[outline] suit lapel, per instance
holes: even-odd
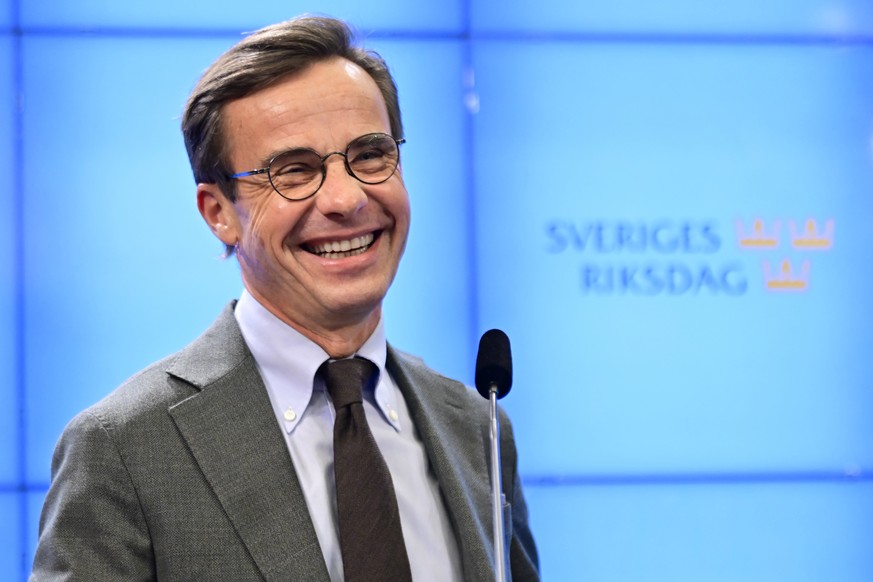
[[[232,524],[267,581],[297,579],[329,581],[322,554],[299,483],[259,373],[236,325],[231,308],[226,310],[212,328],[199,340],[180,354],[168,372],[202,389],[194,396],[170,408],[170,414]]]
[[[465,581],[493,580],[493,558],[490,507],[490,481],[488,467],[488,417],[480,418],[472,410],[467,388],[460,383],[434,374],[419,361],[388,346],[388,368],[404,397],[426,449],[454,526],[463,564]]]

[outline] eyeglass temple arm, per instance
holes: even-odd
[[[263,168],[237,173],[229,176],[230,179],[235,179],[259,174],[263,174],[268,172],[269,168]]]

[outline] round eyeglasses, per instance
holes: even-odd
[[[405,139],[397,139],[385,133],[372,133],[358,137],[348,144],[344,152],[336,151],[322,155],[309,148],[296,148],[281,153],[272,158],[267,167],[233,174],[228,178],[235,179],[266,173],[274,190],[284,198],[294,201],[304,200],[316,194],[325,180],[326,174],[325,162],[330,156],[339,155],[343,157],[347,173],[364,184],[378,184],[386,181],[394,174],[399,163],[399,145],[405,143]]]

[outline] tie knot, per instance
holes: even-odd
[[[363,399],[362,394],[363,388],[374,379],[377,371],[376,365],[365,359],[357,357],[330,362],[326,362],[322,367],[327,391],[330,395],[336,410],[354,403],[361,403]]]

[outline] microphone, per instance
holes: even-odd
[[[484,398],[489,399],[492,386],[496,389],[498,399],[503,398],[510,390],[512,383],[512,371],[511,352],[509,339],[505,333],[498,329],[491,329],[484,334],[480,340],[475,373],[475,383],[478,391]]]
[[[505,503],[505,497],[502,490],[500,443],[500,429],[497,411],[497,400],[508,393],[512,383],[512,374],[511,353],[509,339],[503,331],[496,329],[491,329],[484,334],[480,340],[475,373],[475,382],[478,393],[490,401],[490,440],[491,460],[490,474],[492,487],[493,537],[495,576],[495,582],[506,582],[506,566],[505,529],[503,521],[503,507]]]

